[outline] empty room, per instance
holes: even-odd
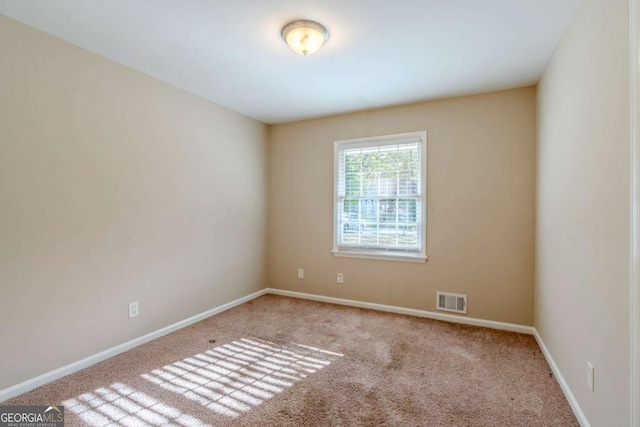
[[[640,427],[640,97],[639,72],[640,0],[359,0],[347,1],[233,0],[0,0],[0,426],[522,426]]]

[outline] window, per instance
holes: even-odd
[[[340,141],[335,141],[334,222],[334,255],[425,262],[426,255],[426,132],[413,133]]]

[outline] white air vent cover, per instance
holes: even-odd
[[[437,292],[437,309],[447,311],[466,314],[467,312],[467,295],[449,293],[441,292]]]

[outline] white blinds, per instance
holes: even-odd
[[[420,252],[422,243],[422,207],[423,193],[421,172],[422,148],[420,137],[401,140],[379,141],[353,144],[345,143],[337,146],[336,220],[338,249],[343,250],[356,249],[374,249],[387,251]]]

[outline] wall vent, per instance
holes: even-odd
[[[441,292],[437,292],[437,309],[447,311],[466,314],[467,312],[467,295],[458,294]]]

